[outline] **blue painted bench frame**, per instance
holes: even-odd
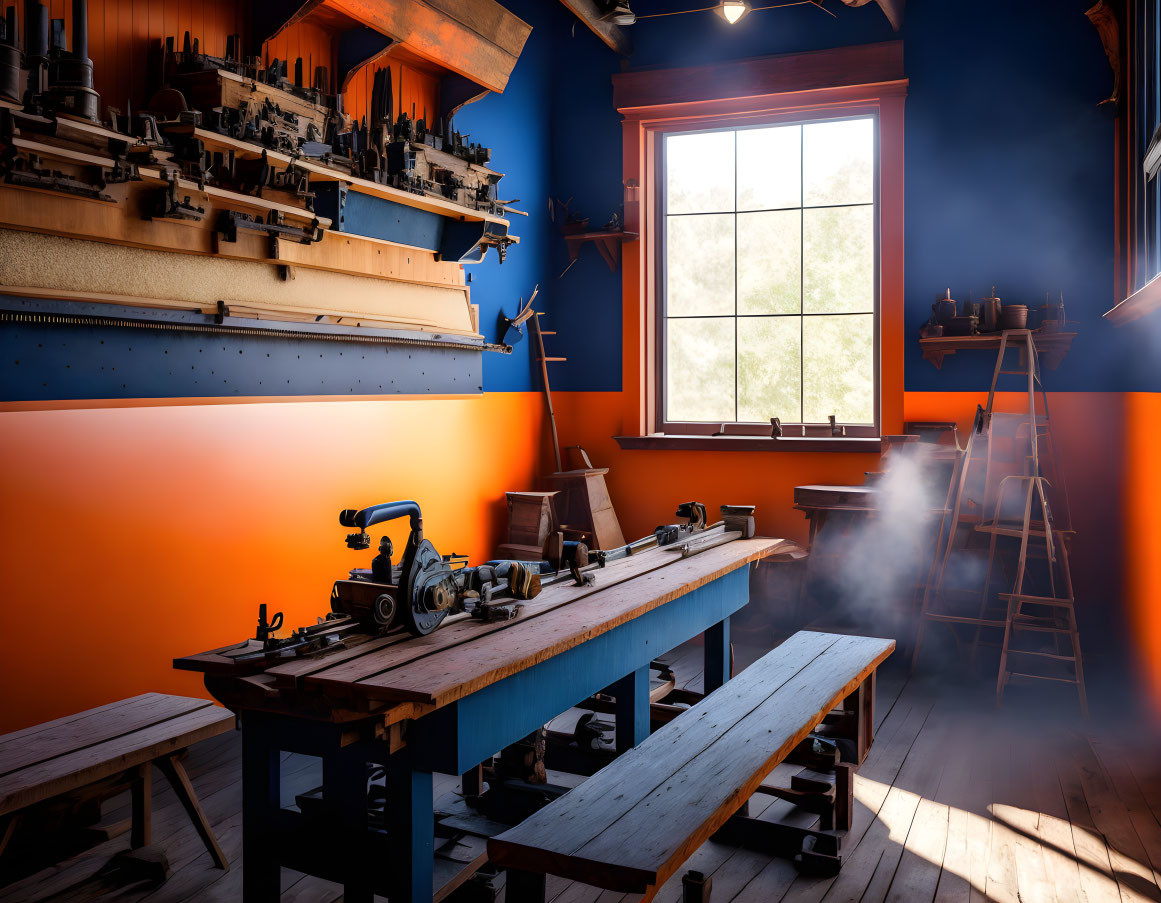
[[[649,729],[649,661],[701,633],[705,633],[705,693],[713,692],[730,678],[730,617],[748,602],[750,565],[745,565],[564,652],[488,686],[410,723],[404,748],[389,755],[386,740],[350,740],[349,727],[254,711],[242,711],[243,753],[243,835],[244,901],[253,903],[279,899],[281,866],[343,883],[346,903],[370,903],[374,893],[388,896],[393,903],[430,903],[433,896],[433,773],[462,774],[505,746],[516,742],[573,705],[615,683],[617,747],[626,749],[646,739]],[[323,787],[332,815],[325,825],[280,807],[280,752],[285,750],[323,758]],[[383,763],[387,773],[388,835],[367,830],[366,762]]]

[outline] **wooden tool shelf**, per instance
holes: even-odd
[[[638,240],[638,233],[619,230],[604,230],[573,233],[565,233],[565,239],[567,244],[570,262],[575,261],[580,253],[580,247],[589,242],[593,242],[608,265],[611,271],[615,271],[620,261],[622,242]]]
[[[188,179],[178,178],[178,188],[182,191],[217,199],[232,205],[262,212],[274,211],[307,222],[317,219],[320,226],[327,229],[331,224],[331,219],[324,217],[316,217],[314,213],[301,207],[281,203],[261,196],[245,194],[209,185],[201,185]],[[15,136],[11,142],[15,148],[35,155],[82,165],[112,168],[117,164],[112,158],[106,157]],[[160,167],[146,167],[137,168],[142,181],[164,184],[169,181]]]
[[[962,350],[999,351],[1002,333],[996,333],[962,336],[948,336],[921,338],[919,342],[924,359],[932,363],[937,369],[941,369],[944,358]],[[1077,333],[1060,331],[1046,332],[1039,329],[1032,331],[1033,340],[1039,357],[1047,369],[1053,370],[1057,369],[1070,348]]]
[[[265,149],[268,161],[283,166],[290,166],[309,173],[312,181],[321,182],[331,181],[345,183],[351,190],[385,199],[407,206],[466,222],[486,222],[509,225],[506,218],[462,206],[451,201],[413,193],[350,175],[310,160],[273,150]],[[207,148],[227,150],[245,158],[260,158],[264,150],[261,146],[197,127],[191,134],[203,142]]]

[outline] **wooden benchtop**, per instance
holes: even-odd
[[[418,639],[401,633],[378,638],[327,655],[298,659],[268,668],[262,678],[271,693],[322,694],[345,705],[355,700],[371,710],[404,702],[429,707],[440,707],[591,639],[747,564],[777,552],[786,542],[780,539],[758,538],[730,542],[684,559],[669,549],[652,549],[594,571],[595,585],[580,587],[563,582],[549,587],[533,600],[523,603],[522,613],[512,621],[485,623],[464,616]],[[213,651],[176,660],[174,667],[222,675],[229,661]]]
[[[800,631],[713,693],[571,791],[488,843],[489,858],[498,865],[551,874],[628,893],[646,893],[646,900],[748,799],[767,775],[801,742],[826,714],[859,686],[894,649],[894,640]]]

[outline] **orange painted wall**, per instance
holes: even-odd
[[[384,58],[354,70],[343,99],[345,112],[357,121],[368,113],[375,70],[389,67],[391,71],[394,110],[397,117],[402,110],[410,115],[413,104],[418,117],[424,117],[426,111],[429,124],[439,113],[439,81],[433,75],[398,60]],[[296,24],[283,30],[274,39],[263,43],[263,54],[267,66],[275,58],[289,61],[289,72],[293,75],[295,59],[302,56],[304,68],[304,81],[313,78],[314,66],[326,65],[332,81],[335,77],[335,51],[329,32],[307,22]]]
[[[198,40],[202,51],[214,55],[224,55],[227,35],[232,33],[247,34],[249,27],[247,7],[232,0],[88,0],[89,18],[89,54],[94,64],[95,87],[102,99],[102,109],[111,105],[125,112],[127,100],[135,111],[145,105],[152,87],[148,83],[150,53],[168,36],[175,37],[180,48],[182,36],[187,29]],[[71,41],[72,29],[72,0],[47,0],[50,18],[63,18]],[[19,13],[23,23],[23,6]]]
[[[505,490],[532,488],[542,403],[536,393],[493,393],[471,398],[182,405],[0,412],[0,635],[8,638],[0,655],[0,733],[147,690],[204,696],[199,676],[172,670],[171,658],[240,640],[252,632],[259,601],[285,612],[287,626],[305,624],[326,613],[331,582],[354,566],[366,566],[373,552],[355,553],[345,548],[338,510],[411,497],[423,506],[426,534],[442,553],[465,552],[477,560],[492,554],[506,524]],[[389,531],[399,548],[406,537],[406,521]]]
[[[152,91],[150,61],[165,38],[174,37],[178,48],[187,29],[198,40],[202,52],[220,56],[225,54],[227,36],[234,33],[243,35],[243,46],[248,45],[250,29],[248,6],[231,0],[89,0],[89,54],[94,64],[95,87],[102,99],[102,110],[111,105],[125,111],[127,103],[135,110],[144,107]],[[285,30],[276,40],[263,45],[266,64],[276,57],[290,60],[292,74],[294,58],[303,56],[305,80],[313,77],[313,66],[325,64],[334,77],[333,50],[328,32],[309,24],[300,24]],[[426,108],[432,117],[438,114],[439,88],[437,79],[413,66],[395,62],[390,63],[397,104],[401,87],[407,111],[414,103],[420,116]],[[374,69],[387,63],[363,67],[354,74],[346,101],[346,112],[359,118],[367,112]],[[72,35],[72,0],[47,0],[50,18],[64,19],[68,35]]]
[[[1158,448],[1161,443],[1161,393],[1129,393],[1125,396],[1126,414],[1125,439],[1123,452],[1126,477],[1123,499],[1125,514],[1126,599],[1129,612],[1129,624],[1136,647],[1141,651],[1140,662],[1143,681],[1149,689],[1157,714],[1161,717],[1161,562],[1161,521],[1158,517],[1158,509],[1161,504],[1161,470],[1158,466]]]

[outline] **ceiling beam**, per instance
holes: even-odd
[[[509,12],[496,0],[306,0],[288,16],[281,19],[271,37],[298,23],[311,23],[331,33],[340,34],[363,26],[441,68],[462,76],[491,91],[503,92],[531,30],[531,26]],[[370,53],[382,50],[372,46]]]
[[[632,50],[630,40],[624,29],[601,18],[601,10],[596,0],[562,0],[563,4],[570,10],[604,43],[611,49],[623,56],[629,56]]]
[[[905,0],[876,0],[888,19],[894,31],[900,31],[903,21]],[[847,6],[858,7],[865,5],[871,0],[842,0]]]

